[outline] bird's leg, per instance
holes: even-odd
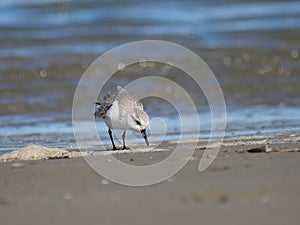
[[[123,145],[123,150],[127,149],[131,149],[127,147],[126,148],[125,141],[125,134],[126,132],[125,129],[122,135]]]
[[[116,148],[116,147],[113,140],[112,133],[111,129],[109,127],[108,131],[113,147],[112,151],[113,150],[118,150],[118,148]]]

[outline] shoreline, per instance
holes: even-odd
[[[157,144],[151,144],[150,147],[146,147],[142,144],[131,145],[131,150],[121,150],[99,149],[99,147],[93,146],[87,146],[79,148],[77,147],[72,147],[58,148],[54,147],[48,148],[41,145],[30,145],[26,147],[14,150],[6,150],[0,151],[0,164],[4,162],[9,162],[21,160],[39,160],[69,158],[91,156],[102,156],[113,155],[132,154],[158,152],[172,151],[177,144],[185,145],[192,144],[196,146],[196,150],[208,150],[219,146],[221,152],[223,148],[241,148],[241,151],[246,151],[252,148],[263,147],[269,148],[269,152],[292,151],[298,151],[297,147],[300,142],[300,133],[287,134],[281,133],[282,134],[270,135],[260,135],[244,136],[224,138],[223,142],[220,144],[209,146],[208,143],[208,139],[183,139],[180,141],[168,141]],[[11,158],[13,159],[3,157],[4,155],[8,155],[15,152],[16,157]],[[23,152],[20,159],[16,158]],[[282,147],[287,148],[286,150],[281,150]],[[37,155],[41,153],[41,156]]]

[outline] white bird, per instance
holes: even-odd
[[[143,109],[143,105],[139,102],[133,97],[129,95],[125,89],[120,86],[117,86],[118,93],[110,93],[106,96],[100,98],[99,102],[95,102],[95,111],[94,115],[96,119],[98,117],[103,119],[106,124],[108,128],[108,132],[113,146],[113,150],[118,150],[115,145],[113,140],[112,133],[111,129],[116,129],[123,130],[122,138],[123,140],[123,149],[128,149],[125,144],[125,136],[126,130],[133,130],[141,132],[147,145],[149,145],[146,133],[146,128],[149,123],[149,118],[147,114]]]

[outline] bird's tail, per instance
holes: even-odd
[[[95,110],[94,115],[96,118],[98,116],[101,105],[101,103],[99,102],[94,102],[95,106]]]

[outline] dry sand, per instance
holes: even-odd
[[[159,184],[145,187],[131,187],[119,185],[106,180],[91,169],[82,157],[78,157],[65,159],[20,161],[4,162],[0,163],[0,213],[1,225],[38,224],[120,224],[125,225],[170,224],[174,225],[199,224],[270,224],[274,225],[291,224],[299,224],[300,216],[300,172],[300,139],[297,135],[289,136],[280,135],[273,137],[242,137],[226,140],[223,145],[216,159],[206,171],[200,173],[197,169],[201,155],[203,143],[197,148],[191,161],[177,174],[172,178]],[[115,153],[116,157],[122,161],[141,165],[156,162],[168,155],[173,144],[167,143],[161,146],[162,151],[121,154],[123,152]],[[249,149],[257,153],[248,153]],[[96,157],[108,157],[104,155]],[[266,149],[271,152],[265,153]]]

